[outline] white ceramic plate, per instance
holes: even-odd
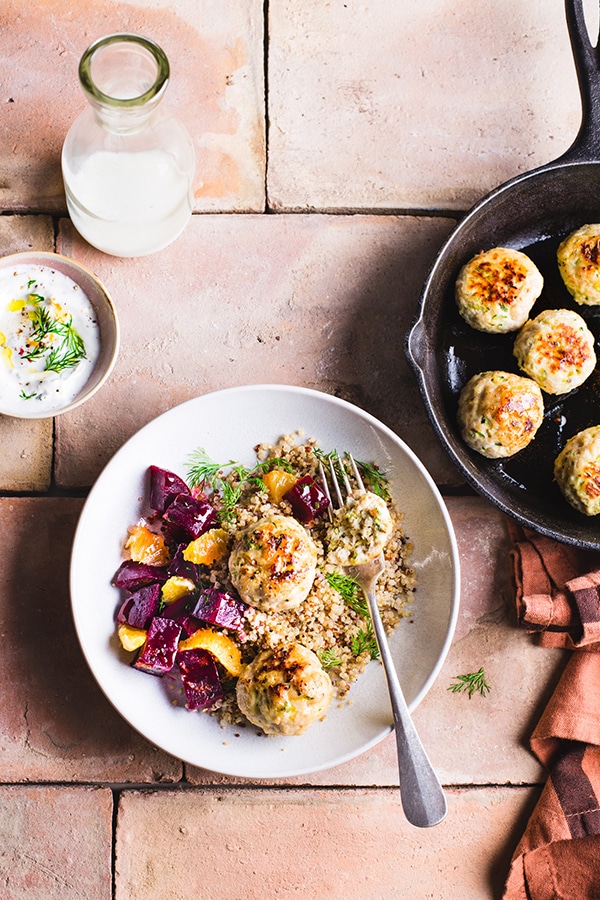
[[[84,655],[98,683],[120,714],[152,743],[181,760],[220,773],[251,778],[290,777],[338,765],[373,746],[392,730],[392,717],[382,665],[374,661],[350,690],[352,703],[339,709],[334,703],[325,721],[314,724],[305,735],[285,738],[259,736],[255,727],[222,729],[214,717],[170,705],[160,680],[130,667],[115,638],[114,616],[120,594],[110,583],[122,559],[121,550],[129,526],[138,520],[148,466],[154,464],[184,476],[189,453],[202,446],[217,461],[236,460],[248,465],[255,463],[254,445],[297,431],[316,439],[323,450],[350,450],[359,459],[376,461],[389,475],[394,495],[405,514],[405,530],[414,543],[412,562],[419,579],[411,619],[402,620],[391,641],[399,678],[411,709],[415,708],[435,680],[451,642],[458,609],[459,569],[456,542],[445,505],[427,471],[409,448],[382,423],[345,401],[312,390],[276,385],[257,385],[224,390],[200,396],[171,409],[144,427],[120,449],[98,478],[83,508],[74,541],[71,565],[71,595],[75,624]]]

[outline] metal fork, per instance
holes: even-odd
[[[384,557],[381,553],[375,560],[364,564],[344,567],[344,571],[361,587],[367,601],[379,650],[387,681],[393,714],[399,766],[401,801],[407,820],[416,827],[428,827],[439,823],[446,816],[447,808],[445,795],[415,728],[397,676],[377,602],[375,592],[376,582],[386,567]],[[345,504],[331,456],[329,460],[330,475],[337,506]],[[346,454],[359,490],[364,490],[364,485],[356,463],[351,454]],[[351,491],[351,487],[344,465],[337,456],[347,498]],[[332,506],[334,505],[324,467],[319,463],[323,486]]]

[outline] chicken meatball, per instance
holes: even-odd
[[[577,510],[587,516],[594,516],[600,514],[600,426],[592,426],[578,433],[569,439],[554,462],[554,477],[566,500]]]
[[[247,719],[268,734],[285,735],[298,735],[303,733],[316,721],[324,717],[333,698],[333,685],[315,653],[297,643],[289,647],[282,647],[261,652],[246,668],[238,680],[236,689],[238,706]]]
[[[457,278],[455,294],[458,308],[461,315],[469,325],[478,330],[493,333],[504,333],[517,330],[524,324],[543,287],[543,277],[531,259],[521,251],[497,247],[477,255],[462,267]]]
[[[353,492],[348,496],[345,505],[334,511],[332,521],[327,533],[327,561],[335,565],[345,566],[363,564],[376,558],[383,550],[391,537],[393,529],[392,517],[384,500],[372,492],[363,490]]]
[[[593,336],[582,317],[576,312],[565,309],[547,309],[534,318],[525,323],[516,338],[513,351],[520,369],[536,381],[543,390],[551,394],[563,394],[583,384],[595,368],[596,360]]]
[[[578,229],[561,242],[558,248],[557,255],[559,270],[566,287],[578,304],[583,305],[600,305],[600,224],[587,224]]]
[[[473,376],[461,391],[458,408],[458,421],[462,437],[469,446],[487,458],[499,458],[511,456],[523,449],[531,442],[543,420],[544,409],[541,391],[537,383],[528,378],[502,371],[488,371]]]
[[[240,534],[233,546],[228,565],[232,582],[243,600],[250,605],[264,611],[280,611],[292,609],[304,601],[311,589],[315,577],[317,558],[317,549],[306,529],[294,518],[281,515],[273,515],[259,521]]]

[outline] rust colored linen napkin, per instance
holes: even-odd
[[[561,647],[571,650],[559,682],[530,739],[531,748],[549,772],[548,780],[513,856],[502,900],[583,900],[600,897],[600,554],[570,547],[523,529],[511,522],[509,526],[513,540],[511,558],[516,607],[520,626],[534,634],[542,646]]]

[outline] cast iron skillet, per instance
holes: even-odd
[[[566,15],[582,101],[582,125],[573,146],[557,160],[506,182],[474,206],[458,225],[440,251],[424,285],[418,318],[406,338],[406,352],[416,374],[429,416],[446,450],[467,481],[477,490],[518,522],[540,533],[583,548],[600,549],[600,519],[579,514],[564,499],[553,479],[553,461],[567,439],[583,428],[600,423],[600,307],[577,306],[563,285],[556,262],[556,250],[562,238],[583,224],[600,222],[600,67],[598,51],[592,46],[584,19],[582,0],[566,0]],[[534,441],[522,452],[506,460],[489,460],[469,449],[461,439],[456,423],[457,401],[462,386],[475,373],[497,368],[521,374],[512,355],[514,335],[494,336],[472,330],[458,315],[454,298],[454,285],[460,267],[476,253],[497,246],[519,248],[529,255],[539,267],[545,279],[544,291],[531,312],[532,318],[545,308],[571,308],[581,314],[596,337],[597,369],[582,387],[561,397],[544,395],[545,417]]]

